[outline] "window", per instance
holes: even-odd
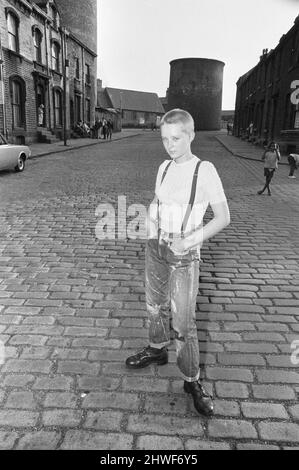
[[[257,84],[258,88],[260,86],[261,72],[261,66],[258,66],[257,73]]]
[[[297,47],[296,49],[298,39],[297,38],[297,34],[293,33],[291,45],[290,63],[290,66],[292,66],[296,65],[297,59]]]
[[[62,126],[62,95],[61,91],[56,89],[55,91],[54,89],[54,109],[55,123],[55,127]]]
[[[55,71],[59,72],[60,70],[59,58],[60,56],[60,47],[58,43],[54,42],[52,44],[52,67]]]
[[[269,84],[273,82],[272,70],[273,66],[273,60],[271,60],[268,62],[267,73],[267,83]]]
[[[281,68],[281,63],[282,53],[280,48],[277,52],[275,63],[275,77],[277,80],[280,76]]]
[[[42,33],[37,29],[35,29],[34,34],[34,40],[35,54],[35,58],[36,62],[41,63],[42,63],[42,50],[41,46],[42,42]]]
[[[14,128],[19,127],[24,127],[24,107],[25,99],[24,94],[22,91],[22,85],[20,81],[16,79],[15,79],[11,81],[12,110],[13,122],[13,126]]]
[[[295,50],[296,50],[295,55],[295,65],[299,63],[299,30],[297,33],[296,39]]]
[[[264,87],[266,87],[267,83],[268,73],[269,67],[269,63],[265,63],[264,74]]]
[[[89,125],[91,121],[91,107],[90,100],[88,99],[86,99],[86,121]]]
[[[57,12],[55,8],[55,7],[52,6],[51,9],[51,17],[53,22],[53,26],[56,30],[57,28]]]
[[[19,52],[19,40],[18,36],[19,22],[18,18],[12,13],[8,12],[7,18],[8,34],[8,43],[9,49],[10,49],[16,52]]]
[[[85,64],[85,80],[86,84],[90,84],[90,66],[87,64]]]
[[[292,107],[291,100],[291,96],[289,93],[286,97],[285,101],[285,105],[284,122],[284,129],[288,129],[290,128],[291,116],[291,105]]]
[[[81,96],[76,94],[75,97],[75,122],[78,123],[81,119]]]
[[[80,79],[80,67],[79,58],[76,58],[75,61],[75,77],[78,79]]]

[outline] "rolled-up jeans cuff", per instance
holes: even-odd
[[[166,341],[168,342],[161,343],[157,343],[149,342],[150,347],[157,349],[161,349],[165,347],[170,345],[170,341]]]
[[[182,375],[185,381],[191,383],[191,382],[195,382],[199,380],[200,378],[200,370],[197,375],[194,377],[188,377],[183,374]]]

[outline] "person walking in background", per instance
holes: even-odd
[[[107,139],[112,139],[113,127],[113,123],[111,119],[110,118],[107,122]]]
[[[104,140],[106,140],[107,134],[107,120],[105,119],[103,119],[102,124],[102,131]]]
[[[100,132],[102,124],[100,120],[98,119],[96,119],[95,126],[95,138],[98,139],[100,138]]]
[[[266,189],[268,190],[268,195],[271,196],[270,184],[273,177],[275,171],[278,167],[278,163],[281,159],[279,148],[278,144],[273,141],[272,140],[263,154],[262,159],[264,162],[264,175],[266,179],[264,187],[262,190],[258,191],[259,195],[263,194]]]
[[[290,172],[288,177],[291,178],[296,178],[296,176],[294,174],[295,170],[298,168],[299,164],[299,155],[293,153],[288,156],[288,160],[290,168]]]
[[[253,134],[253,130],[254,126],[253,122],[250,122],[250,123],[247,129],[248,135],[248,140],[251,141]]]
[[[38,108],[38,124],[40,127],[43,126],[44,120],[44,106],[42,103]]]

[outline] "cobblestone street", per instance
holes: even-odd
[[[103,202],[116,206],[118,196],[127,196],[127,204],[148,204],[152,200],[157,166],[166,158],[158,132],[146,132],[135,137],[29,160],[25,173],[4,172],[0,173],[0,339],[5,345],[5,362],[0,368],[0,449],[168,449],[177,450],[224,449],[299,449],[299,353],[290,347],[295,340],[299,350],[299,179],[288,180],[288,166],[281,165],[273,178],[272,197],[256,195],[264,182],[262,162],[235,157],[217,140],[214,132],[198,133],[193,146],[193,153],[214,163],[223,181],[231,213],[231,225],[203,247],[197,310],[202,376],[215,401],[215,415],[208,420],[194,411],[190,396],[186,395],[176,367],[174,345],[170,349],[170,364],[135,371],[126,369],[124,361],[133,351],[147,344],[146,314],[144,300],[144,240],[97,240],[95,232],[99,217],[95,209]]]

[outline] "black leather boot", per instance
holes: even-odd
[[[158,365],[162,365],[168,363],[168,353],[165,347],[161,349],[152,348],[151,346],[147,346],[141,351],[132,356],[128,357],[126,361],[126,366],[133,369],[142,368],[146,367],[152,363],[156,363]]]
[[[214,410],[213,402],[211,397],[204,388],[200,381],[190,382],[184,381],[184,391],[192,395],[194,403],[194,407],[198,412],[207,416],[211,416],[213,414]]]

